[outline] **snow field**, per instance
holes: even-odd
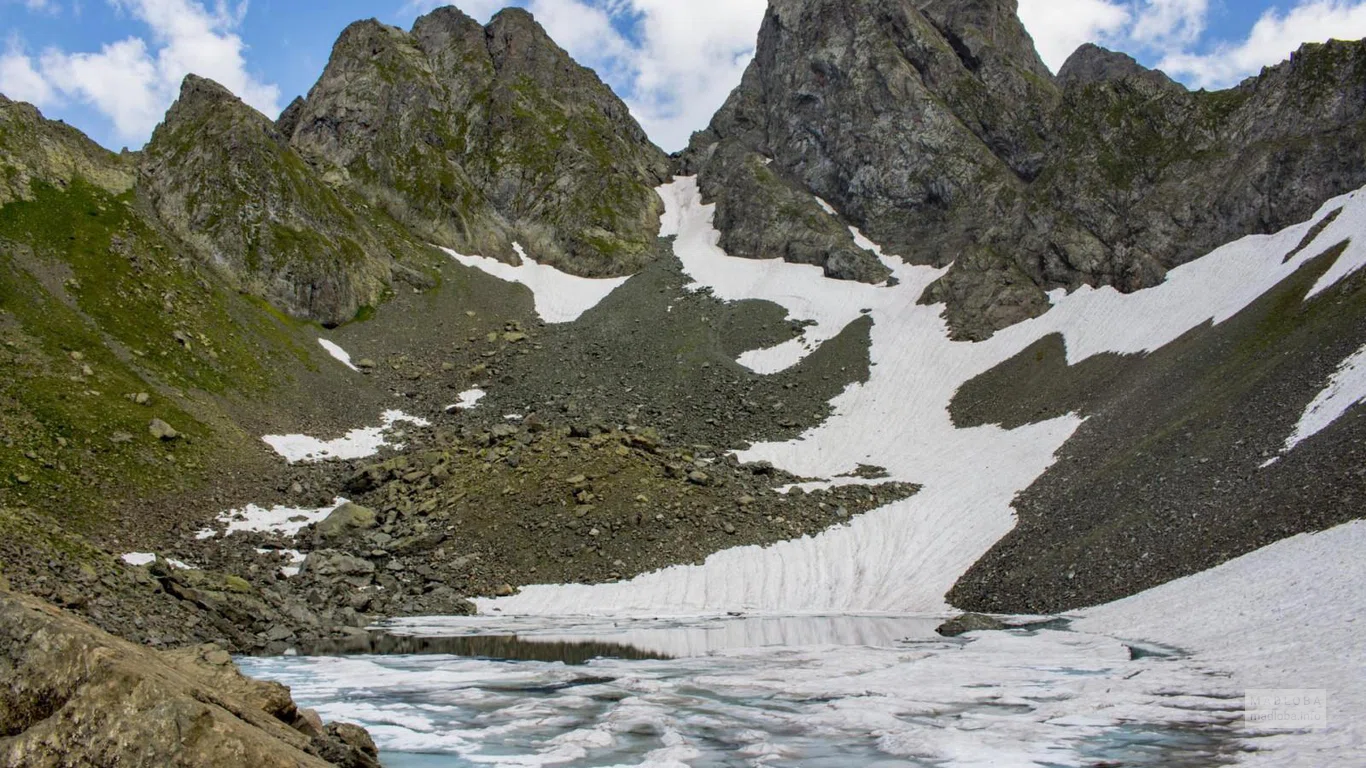
[[[520,284],[530,289],[534,297],[535,311],[545,322],[554,324],[571,322],[578,319],[583,313],[596,306],[629,278],[599,279],[584,278],[568,274],[548,265],[540,264],[526,254],[521,245],[514,243],[513,248],[523,262],[520,266],[513,266],[497,260],[480,256],[465,256],[445,247],[441,249],[458,262],[466,266],[478,269],[501,280]]]
[[[832,479],[866,464],[885,467],[893,480],[922,484],[920,493],[819,535],[764,548],[749,547],[717,553],[700,566],[674,567],[617,584],[535,586],[509,598],[479,601],[481,610],[530,615],[689,615],[738,611],[789,614],[860,612],[941,612],[948,609],[942,597],[964,572],[1015,525],[1011,500],[1050,467],[1056,452],[1082,423],[1070,415],[1008,431],[995,426],[956,429],[947,410],[958,387],[1052,333],[1064,335],[1070,364],[1104,352],[1131,354],[1155,351],[1200,324],[1228,319],[1316,256],[1366,228],[1366,200],[1359,191],[1325,204],[1314,222],[1341,206],[1345,210],[1310,247],[1283,264],[1284,256],[1300,242],[1313,221],[1271,235],[1245,238],[1171,272],[1165,284],[1127,296],[1109,288],[1052,294],[1053,309],[1042,317],[1010,327],[983,343],[951,342],[941,307],[916,304],[924,289],[944,272],[886,257],[856,231],[857,242],[876,253],[900,281],[892,287],[827,280],[818,267],[729,257],[716,246],[720,235],[712,226],[713,206],[702,204],[695,178],[680,178],[658,190],[666,206],[661,234],[676,237],[674,248],[688,276],[723,300],[764,299],[783,305],[794,319],[814,322],[801,341],[746,353],[740,361],[761,373],[784,370],[870,309],[873,320],[870,381],[852,386],[833,400],[835,415],[794,441],[758,444],[738,454],[743,461],[765,461],[800,476]],[[1321,291],[1366,264],[1366,244],[1351,244],[1314,290]]]

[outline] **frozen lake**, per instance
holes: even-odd
[[[949,640],[933,633],[939,617],[836,616],[832,617],[726,617],[660,620],[437,619],[402,622],[369,649],[404,653],[242,659],[245,673],[289,684],[301,705],[318,709],[324,718],[358,722],[370,730],[391,768],[487,766],[842,766],[1211,766],[1230,761],[1243,696],[1223,675],[1211,674],[1174,649],[1138,646],[1100,635],[1054,629],[982,633]]]

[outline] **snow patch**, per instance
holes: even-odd
[[[825,200],[817,195],[815,199],[819,206],[828,214],[832,216],[838,216],[836,209]]]
[[[1302,442],[1324,430],[1354,406],[1366,400],[1366,345],[1341,363],[1325,388],[1305,410],[1292,434],[1286,441],[1282,453],[1288,453]]]
[[[159,559],[163,560],[170,568],[181,570],[197,570],[197,567],[180,560],[172,558],[162,557],[153,553],[128,553],[123,555],[119,558],[128,565],[137,566],[144,566],[149,565],[155,562]]]
[[[526,254],[521,245],[514,243],[513,247],[523,263],[517,267],[497,260],[480,256],[466,256],[447,248],[441,248],[459,263],[482,271],[498,279],[523,285],[533,292],[536,313],[546,322],[554,324],[572,322],[597,305],[630,278],[592,279],[568,274],[548,265],[540,264]]]
[[[352,362],[350,355],[345,350],[335,343],[325,339],[319,338],[318,343],[335,359],[353,371],[360,371]]]
[[[1131,354],[1155,351],[1200,324],[1227,320],[1326,249],[1308,249],[1286,263],[1284,259],[1313,225],[1308,222],[1274,235],[1247,237],[1172,271],[1164,284],[1129,296],[1109,288],[1052,293],[1053,309],[1042,317],[1013,326],[980,343],[950,341],[942,307],[916,304],[926,287],[945,271],[889,259],[855,229],[855,238],[894,272],[896,284],[880,286],[825,279],[819,267],[728,257],[717,245],[720,236],[712,224],[714,206],[702,204],[695,178],[680,178],[658,189],[665,203],[661,235],[677,237],[673,248],[697,288],[709,288],[721,300],[764,299],[780,304],[795,319],[815,322],[800,340],[741,356],[741,363],[764,374],[784,370],[871,309],[873,366],[868,383],[852,385],[833,400],[833,417],[793,441],[758,444],[738,454],[742,461],[764,461],[800,477],[833,479],[864,464],[886,467],[890,480],[922,485],[919,494],[871,512],[822,534],[765,548],[748,547],[717,553],[700,566],[675,567],[611,585],[530,586],[511,598],[478,601],[481,610],[530,615],[685,615],[734,611],[780,613],[908,612],[937,613],[948,609],[942,598],[963,573],[1015,526],[1012,499],[1045,472],[1082,421],[1072,414],[1008,431],[996,426],[955,429],[947,408],[961,385],[1016,355],[1044,336],[1062,334],[1071,365],[1105,352]],[[1344,211],[1319,240],[1337,244],[1366,228],[1366,200],[1353,195],[1326,203],[1315,220],[1342,206]],[[1331,271],[1339,280],[1366,264],[1366,241],[1350,243]]]
[[[462,392],[459,396],[458,402],[447,407],[447,412],[462,410],[470,410],[476,407],[478,404],[487,394],[484,390],[476,388]]]
[[[289,549],[278,550],[259,548],[255,550],[259,554],[279,554],[288,557],[291,565],[280,567],[280,573],[286,577],[293,577],[298,575],[301,569],[301,565],[306,559],[306,555],[297,550]]]
[[[391,445],[388,441],[389,433],[397,423],[406,422],[421,427],[431,426],[427,420],[409,415],[397,410],[390,410],[382,414],[382,426],[356,429],[335,440],[327,441],[304,435],[268,435],[261,438],[290,463],[313,463],[329,460],[349,460],[365,458],[375,455],[382,449]],[[401,448],[401,444],[392,447]]]
[[[319,522],[343,505],[350,502],[346,499],[337,497],[331,506],[309,509],[280,506],[266,508],[253,504],[241,509],[231,510],[222,514],[217,518],[220,523],[227,526],[223,536],[229,536],[237,532],[277,533],[289,537],[297,536],[298,532],[308,525]]]

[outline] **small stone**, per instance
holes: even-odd
[[[15,476],[15,480],[18,484],[23,485],[28,485],[31,481],[30,476],[23,474],[19,474]]]
[[[149,425],[149,431],[153,437],[165,441],[169,441],[174,440],[180,437],[180,433],[163,420],[159,419],[153,419]]]
[[[688,482],[698,485],[704,486],[710,484],[711,478],[705,473],[697,470],[688,473],[687,478]]]
[[[723,530],[726,534],[731,535],[737,535],[737,530],[731,523],[727,522],[723,524]]]
[[[1008,628],[1005,623],[992,617],[979,614],[968,613],[963,614],[940,625],[935,631],[939,634],[946,637],[955,637],[969,632],[982,631],[998,631]]]
[[[363,358],[355,362],[355,366],[359,369],[364,370],[372,370],[376,368],[377,364],[374,360],[367,358]]]
[[[495,593],[497,597],[510,597],[516,593],[516,589],[509,584],[503,584],[496,589]]]

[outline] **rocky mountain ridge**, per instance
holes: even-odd
[[[409,33],[368,20],[351,25],[338,40],[327,68],[306,99],[291,106],[280,121],[292,145],[330,182],[356,191],[431,242],[484,255],[515,259],[509,243],[519,240],[538,260],[584,276],[618,276],[635,272],[654,255],[660,205],[652,189],[669,175],[667,159],[648,139],[618,97],[590,71],[575,63],[523,9],[507,8],[483,26],[451,6],[418,18]]]
[[[1106,285],[1128,292],[1159,284],[1168,270],[1241,235],[1272,232],[1308,216],[1322,201],[1366,183],[1362,103],[1352,96],[1366,79],[1366,45],[1340,42],[1305,46],[1290,60],[1226,92],[1192,92],[1125,56],[1089,45],[1079,49],[1055,78],[1044,68],[1016,14],[1016,2],[992,0],[952,2],[792,0],[772,3],[761,30],[755,61],[709,128],[697,134],[683,158],[683,168],[699,174],[703,192],[718,203],[717,220],[726,247],[739,256],[774,252],[763,240],[776,210],[789,211],[787,241],[822,244],[830,258],[791,248],[783,255],[792,261],[834,262],[831,275],[876,282],[879,273],[841,268],[849,242],[825,219],[808,193],[818,195],[885,249],[917,264],[952,265],[949,274],[925,293],[924,302],[944,304],[957,337],[977,340],[1049,309],[1046,290]],[[753,187],[765,188],[772,204],[756,205]]]

